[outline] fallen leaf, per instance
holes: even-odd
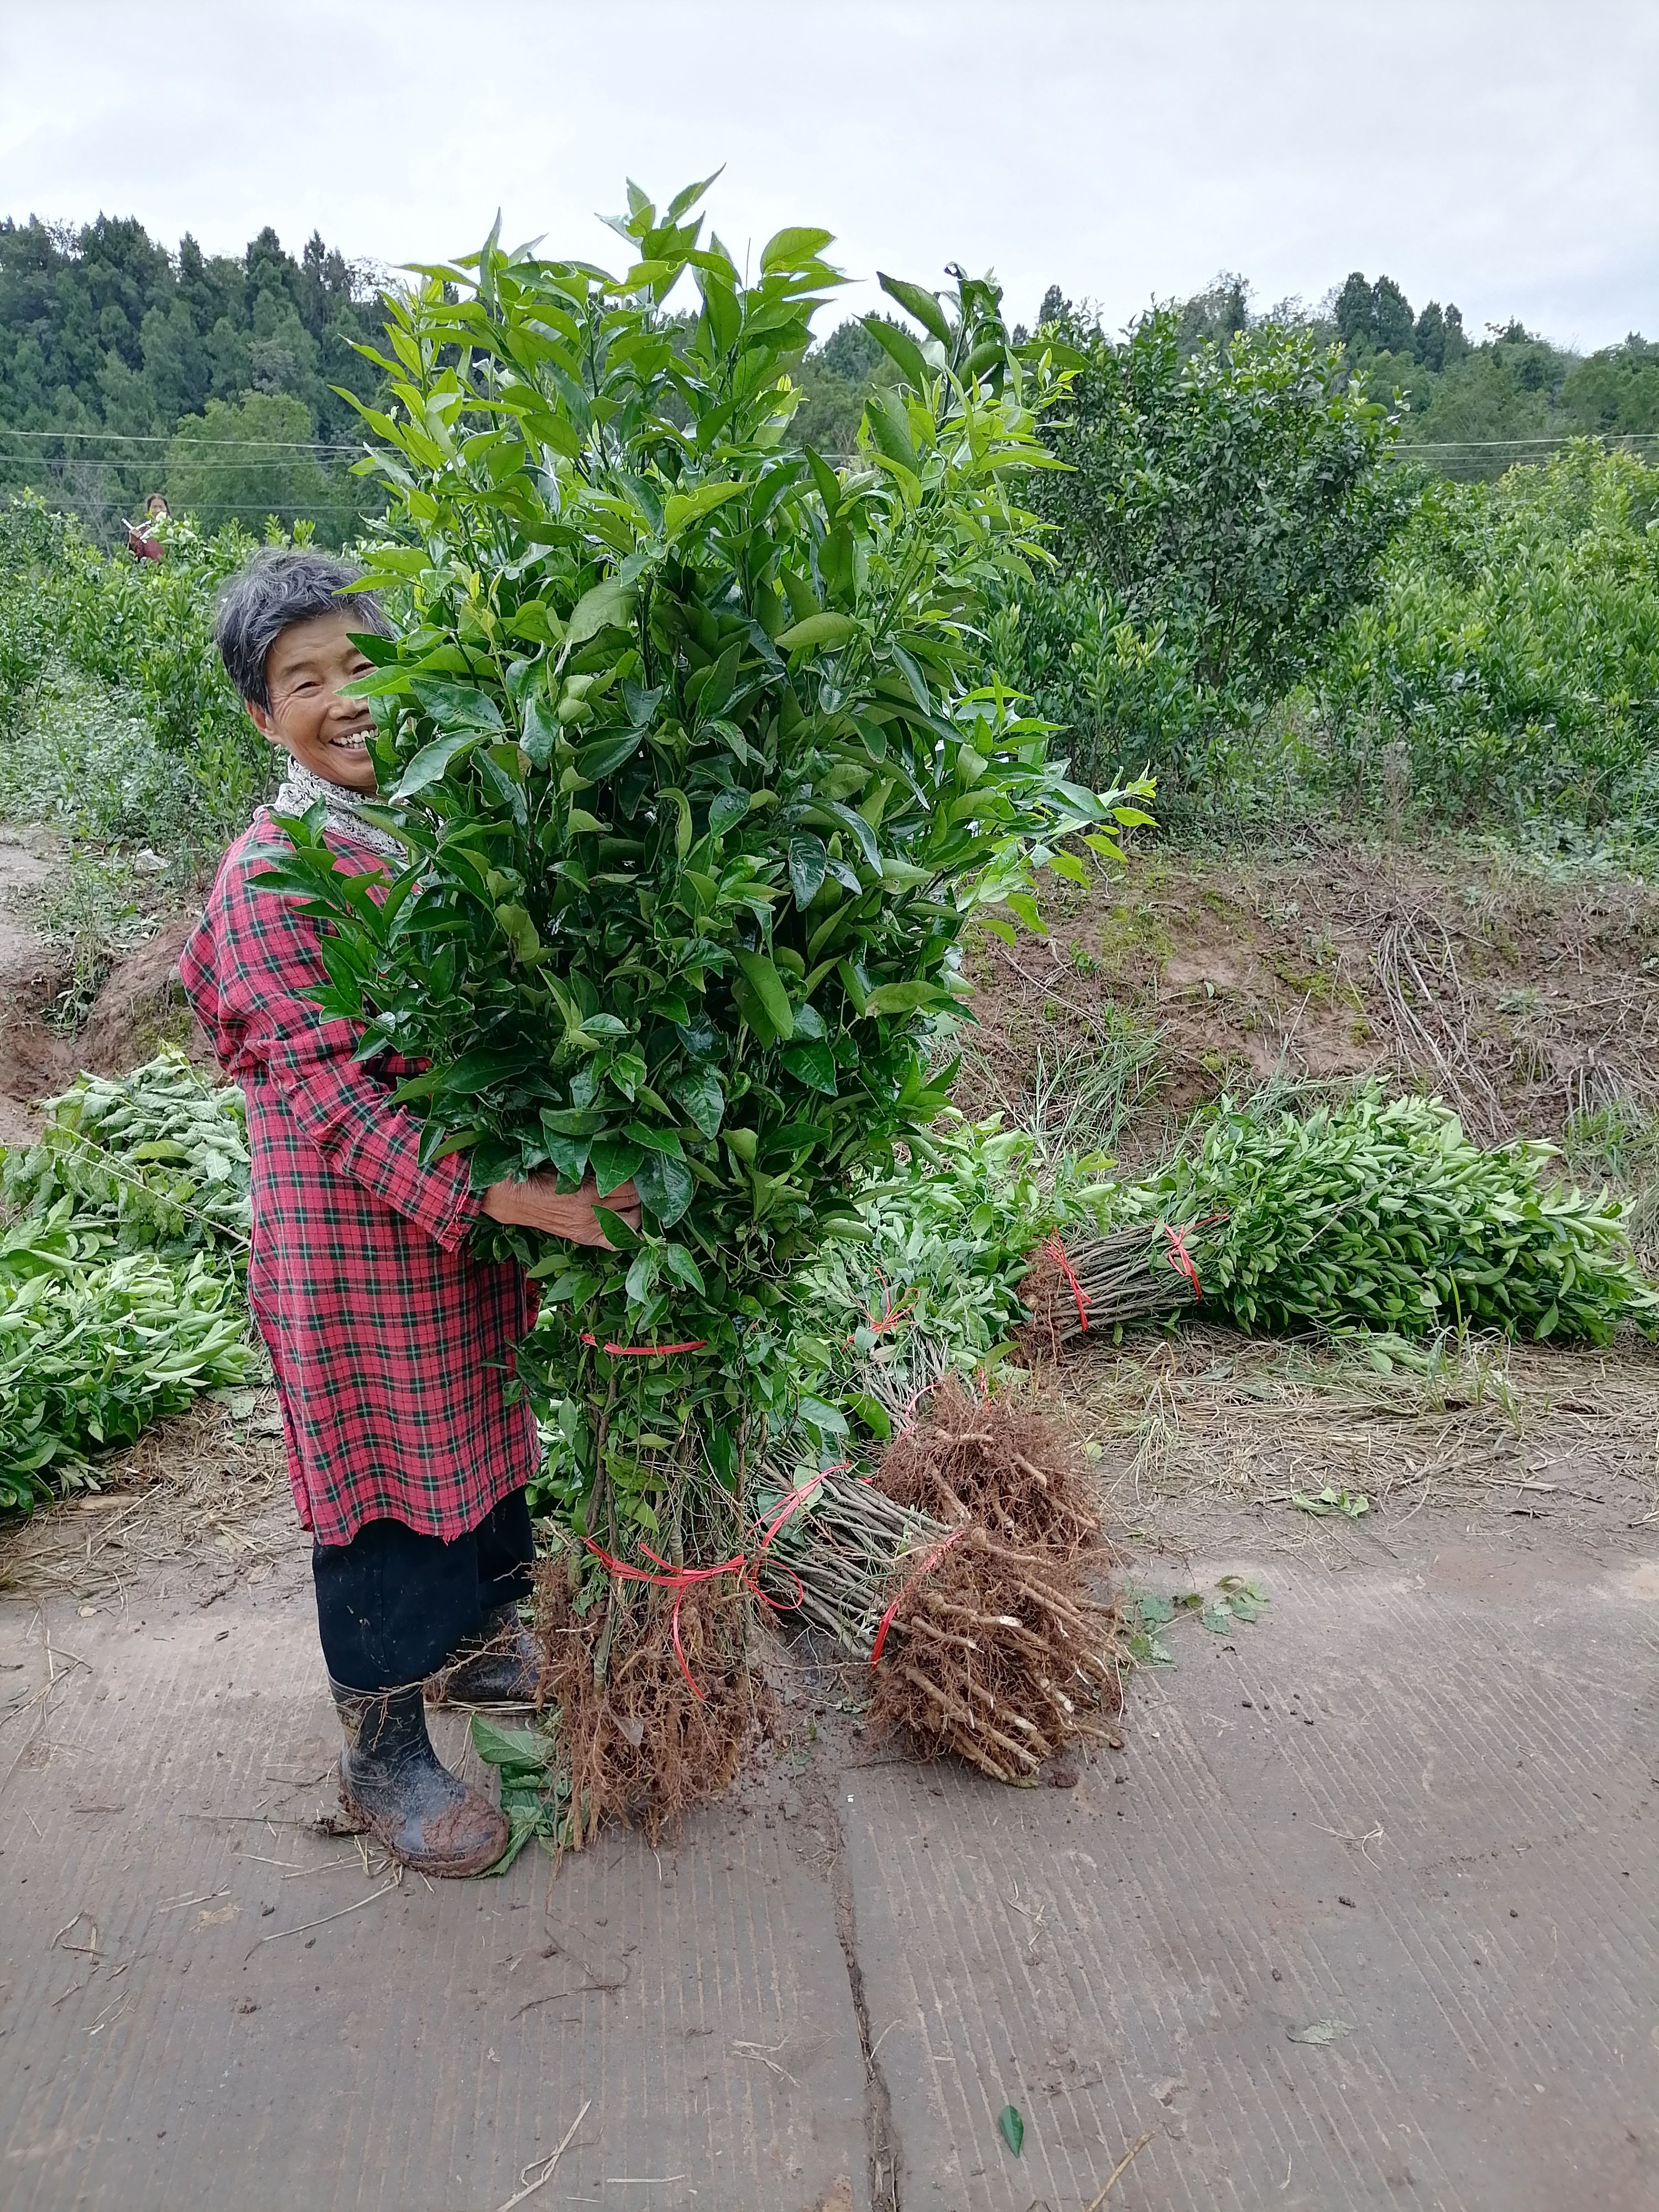
[[[194,1925],[198,1929],[229,1923],[239,1916],[240,1905],[234,1901],[216,1908],[203,1910],[197,1914]]]
[[[1327,2019],[1312,2022],[1304,2027],[1287,2027],[1287,2038],[1292,2042],[1309,2045],[1323,2046],[1346,2037],[1354,2032],[1352,2025],[1334,2019]]]

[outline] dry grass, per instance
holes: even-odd
[[[1273,1516],[1287,1538],[1301,1540],[1317,1525],[1291,1504],[1328,1486],[1365,1495],[1376,1522],[1385,1525],[1427,1508],[1548,1514],[1592,1534],[1659,1524],[1659,1352],[1632,1343],[1601,1352],[1517,1345],[1484,1336],[1420,1349],[1418,1364],[1382,1373],[1358,1346],[1249,1339],[1221,1327],[1191,1325],[1177,1336],[1085,1350],[1042,1379],[1042,1395],[1062,1406],[1072,1433],[1099,1449],[1097,1471],[1108,1525],[1144,1536],[1184,1540],[1214,1507],[1247,1507]]]
[[[149,1431],[136,1444],[97,1463],[98,1492],[81,1491],[62,1504],[0,1528],[0,1588],[97,1601],[118,1601],[169,1571],[194,1575],[206,1570],[222,1582],[263,1579],[295,1544],[291,1521],[268,1510],[287,1496],[285,1460],[274,1391],[215,1393]]]

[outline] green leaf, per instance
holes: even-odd
[[[541,769],[548,769],[562,734],[556,718],[550,713],[544,698],[537,696],[526,702],[523,712],[522,743],[533,767]]]
[[[644,1147],[628,1139],[605,1138],[594,1140],[589,1151],[589,1166],[600,1195],[609,1195],[635,1175],[645,1156]]]
[[[612,578],[594,586],[578,601],[569,618],[562,658],[608,628],[626,628],[630,623],[635,600],[635,590]]]
[[[857,626],[848,616],[830,611],[812,614],[783,631],[774,641],[779,650],[787,652],[802,648],[840,646],[854,634]]]
[[[760,268],[763,276],[780,269],[792,271],[815,259],[824,247],[833,243],[834,234],[818,228],[789,227],[778,231],[768,242],[761,253]]]
[[[869,992],[862,1012],[872,1015],[898,1015],[912,1013],[950,1000],[951,994],[936,984],[919,980],[878,986]]]
[[[1020,2112],[1011,2103],[1003,2107],[998,2117],[998,2126],[1009,2148],[1017,2158],[1021,2154],[1024,2134],[1024,2124]]]
[[[791,837],[788,851],[788,875],[797,904],[803,908],[808,906],[823,883],[828,864],[827,850],[821,838],[810,833],[798,833]]]
[[[701,200],[723,172],[723,167],[699,182],[683,187],[670,202],[665,220],[671,223],[677,223]]]
[[[638,1249],[641,1241],[635,1231],[618,1215],[601,1204],[596,1203],[592,1209],[594,1218],[611,1246],[619,1252],[630,1252]]]
[[[838,1088],[834,1055],[827,1042],[805,1039],[784,1047],[780,1055],[782,1064],[799,1079],[827,1097],[836,1097]]]
[[[586,781],[595,782],[610,775],[634,755],[643,741],[644,730],[635,728],[610,732],[578,750],[574,763],[579,775]]]
[[[476,732],[449,734],[427,744],[414,755],[389,796],[393,800],[403,800],[439,781],[453,763],[482,742],[482,733]]]
[[[664,535],[671,544],[689,526],[732,498],[743,493],[746,488],[742,482],[707,483],[690,493],[674,493],[668,498],[664,509]]]
[[[681,1103],[701,1133],[713,1139],[719,1133],[725,1110],[725,1094],[718,1076],[710,1069],[696,1068],[678,1077],[669,1085],[670,1095]]]
[[[781,1038],[787,1040],[793,1034],[793,1013],[787,993],[771,960],[761,952],[739,950],[735,954],[737,963]]]
[[[833,519],[839,507],[842,489],[840,479],[836,473],[817,451],[809,445],[805,449],[812,476],[828,518]]]
[[[465,730],[498,735],[504,730],[501,717],[495,701],[476,687],[416,677],[410,687],[422,707],[442,731]]]
[[[902,394],[889,387],[878,387],[867,396],[865,417],[878,451],[914,475],[919,466],[909,422]]]
[[[482,1760],[501,1769],[518,1768],[546,1776],[550,1765],[550,1745],[546,1736],[526,1730],[502,1729],[475,1711],[471,1719],[472,1748]]]
[[[750,811],[750,797],[744,791],[726,790],[717,793],[709,804],[707,830],[711,836],[718,836],[747,816]]]
[[[927,375],[927,365],[918,346],[908,331],[881,316],[872,314],[862,319],[863,327],[899,367],[916,387],[924,385]]]
[[[952,339],[951,327],[937,295],[918,285],[878,271],[879,287],[923,325],[931,336],[948,348]]]
[[[645,1155],[634,1174],[635,1187],[643,1206],[653,1216],[660,1228],[667,1229],[681,1218],[690,1203],[694,1187],[692,1174],[685,1162],[663,1152]]]

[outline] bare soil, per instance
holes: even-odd
[[[0,842],[0,1145],[27,1146],[40,1133],[42,1102],[66,1088],[82,1071],[112,1076],[126,1073],[149,1059],[166,1043],[181,1044],[199,1065],[213,1065],[211,1044],[185,1004],[178,971],[179,957],[194,921],[193,915],[167,915],[147,942],[113,963],[84,1025],[73,1035],[60,1034],[47,1019],[54,1001],[70,978],[68,963],[61,951],[6,906],[5,891],[48,880],[52,872],[52,857],[27,846]]]
[[[1028,1099],[1036,1060],[1098,1038],[1125,1015],[1158,1036],[1160,1073],[1120,1152],[1127,1161],[1155,1150],[1196,1105],[1276,1073],[1310,1078],[1402,1077],[1445,1097],[1479,1140],[1557,1136],[1572,1115],[1624,1098],[1650,1105],[1659,1095],[1659,891],[1637,882],[1552,883],[1505,859],[1333,843],[1246,862],[1152,851],[1085,893],[1061,887],[1043,901],[1048,940],[1025,937],[1012,950],[984,935],[969,957],[981,1030],[961,1102],[973,1109]]]

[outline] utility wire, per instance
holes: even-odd
[[[106,430],[19,428],[0,424],[0,435],[15,438],[46,439],[74,438],[140,444],[171,444],[179,433],[155,434],[131,434]],[[314,452],[319,450],[362,453],[363,445],[317,441],[210,440],[200,442],[228,445],[237,448]]]
[[[262,463],[259,459],[198,461],[192,459],[184,464],[184,472],[192,475],[202,472],[242,471],[258,469],[282,472],[294,465],[273,459]],[[0,452],[0,466],[36,470],[52,465],[50,459],[40,456],[11,454]],[[100,465],[110,468],[125,467],[136,470],[145,465],[137,459],[126,463],[111,457],[88,457],[79,465]],[[67,460],[76,457],[61,457]]]

